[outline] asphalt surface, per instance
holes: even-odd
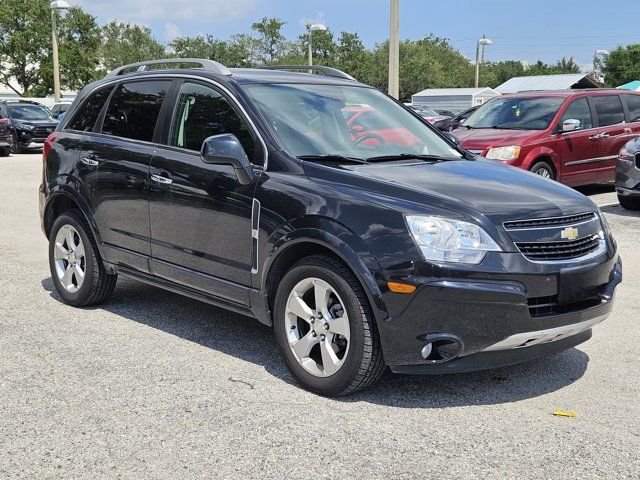
[[[112,300],[99,308],[80,310],[62,304],[53,289],[47,262],[47,244],[39,226],[37,191],[41,173],[41,155],[32,154],[0,159],[0,478],[50,479],[111,478],[516,478],[640,478],[640,391],[638,354],[640,341],[640,216],[621,210],[610,187],[593,187],[583,191],[604,207],[624,261],[624,282],[619,288],[613,315],[594,330],[594,337],[588,342],[552,358],[481,373],[431,377],[386,376],[373,388],[341,400],[322,398],[297,387],[276,351],[271,330],[250,319],[136,282],[121,279]],[[552,416],[555,409],[575,410],[577,418]]]

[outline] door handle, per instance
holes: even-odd
[[[595,134],[597,135],[592,135],[587,138],[592,141],[597,140],[601,138],[602,138],[600,134]]]
[[[81,159],[82,163],[88,166],[96,166],[100,163],[92,156],[88,156]]]
[[[602,133],[601,135],[600,133],[600,138],[608,138],[611,136],[607,133]]]
[[[164,176],[163,176],[156,174],[152,174],[151,176],[151,180],[157,183],[165,185],[171,185],[173,182],[173,180]]]

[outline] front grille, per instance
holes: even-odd
[[[572,259],[584,256],[598,249],[600,241],[598,234],[576,240],[570,241],[544,242],[515,242],[517,247],[526,258],[536,261],[548,261]]]
[[[512,221],[503,222],[503,225],[506,230],[510,230],[536,228],[542,228],[560,226],[573,225],[592,220],[596,217],[594,212],[585,213],[560,217],[555,217],[536,219]]]
[[[37,127],[33,132],[32,134],[34,138],[44,138],[48,137],[53,130],[54,130],[53,127]]]
[[[551,296],[527,298],[530,317],[536,318],[569,313],[594,307],[603,302],[600,296],[593,296],[576,302],[565,304],[558,304],[558,295]]]

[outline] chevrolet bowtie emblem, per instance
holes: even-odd
[[[568,227],[561,231],[561,238],[570,240],[574,240],[578,238],[579,234],[579,232],[577,228],[572,227]]]

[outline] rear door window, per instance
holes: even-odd
[[[629,122],[640,122],[640,95],[634,95],[628,94],[630,95],[624,95],[626,102],[627,108],[629,115]]]
[[[73,130],[84,132],[89,132],[93,130],[96,122],[101,111],[113,88],[113,86],[108,86],[110,87],[103,88],[91,94],[87,100],[80,107],[70,122],[67,128]]]
[[[566,110],[561,119],[559,125],[561,126],[566,120],[573,119],[580,120],[580,129],[589,129],[593,128],[593,124],[591,111],[588,102],[586,98],[581,98],[572,102]]]
[[[591,98],[595,109],[598,120],[598,126],[607,126],[625,122],[625,118],[622,104],[619,95],[609,95],[605,96],[595,96]]]
[[[150,142],[153,141],[155,128],[164,99],[171,84],[171,80],[160,80],[156,81],[141,81],[121,84],[114,93],[107,109],[101,133],[125,138]]]

